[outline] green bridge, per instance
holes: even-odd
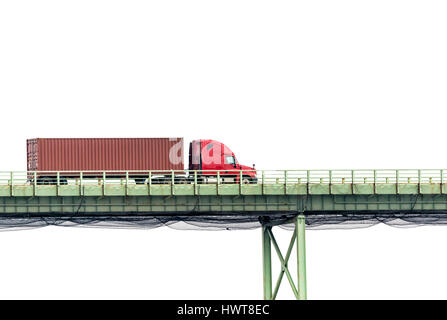
[[[243,180],[243,172],[239,172],[241,179],[228,180],[225,172],[215,172],[213,177],[203,178],[203,172],[194,171],[120,172],[111,171],[99,172],[0,172],[0,218],[4,220],[32,217],[104,217],[140,217],[177,216],[188,217],[201,216],[204,222],[209,216],[214,224],[221,216],[223,223],[233,215],[235,220],[249,218],[262,224],[262,238],[264,285],[264,299],[274,299],[285,275],[297,299],[306,299],[305,236],[305,227],[311,217],[323,216],[328,219],[333,215],[387,215],[397,212],[402,215],[426,214],[447,214],[447,169],[407,170],[289,170],[257,171],[257,180],[250,183],[236,183]],[[284,223],[294,224],[294,231],[285,255],[281,253],[272,231],[273,226]],[[287,266],[295,243],[297,248],[298,279],[296,285]],[[271,257],[272,245],[281,263],[281,268],[277,281],[273,287]],[[53,179],[39,180],[42,176]]]
[[[341,211],[354,211],[371,212],[396,210],[403,211],[428,210],[447,210],[447,181],[444,170],[434,170],[314,170],[258,171],[258,179],[256,183],[228,183],[217,177],[201,180],[197,179],[198,172],[181,172],[185,176],[197,177],[189,182],[177,173],[170,171],[153,173],[147,172],[148,179],[138,185],[133,178],[134,172],[119,173],[111,171],[94,173],[94,178],[89,178],[90,172],[0,172],[0,213],[62,213],[78,213],[143,212],[147,213],[222,212],[244,211],[248,214],[255,214],[259,212],[280,212],[301,213]],[[37,177],[51,174],[54,178],[54,183],[40,184]],[[152,183],[159,176],[166,177],[162,182]],[[217,176],[223,177],[224,173],[217,172]]]

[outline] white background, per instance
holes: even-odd
[[[447,4],[443,1],[259,1],[0,1],[0,170],[26,170],[26,137],[159,137],[212,138],[226,143],[244,164],[256,163],[258,169],[366,168],[446,168],[447,40]],[[183,231],[161,228],[154,230],[115,230],[48,227],[36,230],[0,233],[0,298],[140,298],[167,299],[262,298],[261,230],[239,231]],[[307,231],[308,273],[308,298],[313,299],[447,298],[446,254],[447,228],[431,226],[405,230],[379,225],[367,230]],[[292,232],[278,229],[278,237],[284,248]],[[285,282],[279,298],[293,298],[292,292]]]

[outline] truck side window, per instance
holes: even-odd
[[[225,163],[228,164],[235,164],[235,161],[233,156],[225,156]]]

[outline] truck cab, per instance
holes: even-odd
[[[203,139],[198,140],[194,140],[190,143],[189,152],[189,170],[195,170],[199,171],[201,176],[216,177],[218,171],[223,180],[231,180],[238,182],[242,173],[242,180],[248,183],[256,183],[256,172],[255,168],[239,164],[239,163],[234,153],[224,144],[215,140]]]

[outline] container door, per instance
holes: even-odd
[[[38,170],[38,146],[37,139],[28,139],[27,142],[27,167],[28,171],[34,171]]]

